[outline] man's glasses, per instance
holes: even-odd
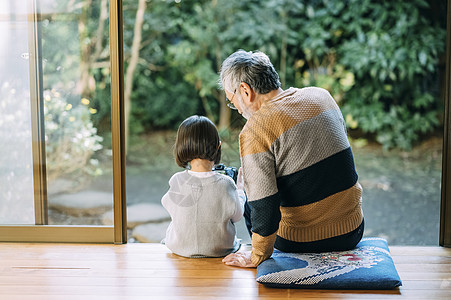
[[[232,102],[236,92],[236,89],[235,89],[231,100],[229,100],[226,96],[227,106],[227,107],[231,108],[229,109],[237,110],[237,109]]]

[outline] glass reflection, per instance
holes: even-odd
[[[34,224],[34,212],[32,146],[29,70],[28,26],[26,18],[27,7],[23,2],[1,1],[0,6],[1,15],[0,22],[0,80],[0,138],[1,142],[0,151],[0,224]]]
[[[40,2],[41,13],[40,18],[42,49],[45,131],[49,218],[49,224],[94,225],[112,225],[112,185],[110,129],[110,74],[108,28],[108,12],[107,1],[47,1]]]

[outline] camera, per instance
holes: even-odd
[[[235,184],[237,182],[238,170],[237,168],[233,167],[227,167],[223,164],[218,164],[214,166],[212,170],[218,172],[218,173],[226,175],[230,177],[234,180]]]

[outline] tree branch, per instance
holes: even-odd
[[[128,148],[129,130],[129,121],[131,110],[131,96],[133,84],[133,74],[135,70],[138,63],[140,46],[142,38],[142,30],[144,19],[144,13],[146,9],[146,0],[139,0],[138,8],[136,14],[136,18],[134,30],[134,36],[132,44],[130,60],[126,71],[125,78],[124,102],[125,118],[125,135],[126,153]]]

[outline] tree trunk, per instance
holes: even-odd
[[[134,29],[134,36],[131,49],[131,55],[130,60],[125,74],[125,78],[124,103],[125,125],[125,136],[126,154],[128,150],[129,132],[129,123],[131,111],[131,96],[133,84],[133,75],[138,63],[139,57],[140,46],[142,38],[142,29],[144,18],[144,14],[146,7],[146,0],[139,0]]]
[[[227,108],[225,97],[220,93],[218,93],[217,100],[219,101],[220,105],[219,120],[218,129],[221,130],[230,129],[231,110],[228,106]]]
[[[95,42],[94,53],[91,58],[91,64],[93,64],[99,59],[100,55],[103,50],[103,40],[105,25],[105,23],[108,17],[108,9],[107,4],[108,0],[101,0],[100,9],[99,24],[97,30]]]
[[[286,67],[287,53],[287,49],[286,36],[285,33],[282,39],[281,51],[280,64],[280,77],[282,89],[285,89],[286,77]]]
[[[288,25],[287,15],[286,8],[282,9],[281,13],[280,13],[282,21],[284,25],[285,29],[282,34],[281,46],[280,61],[280,72],[279,72],[281,84],[282,89],[285,89],[286,81],[287,50],[288,45],[287,44],[287,34],[289,26]]]
[[[81,51],[80,60],[80,78],[77,84],[76,91],[82,96],[80,97],[90,98],[92,93],[90,86],[90,76],[89,72],[90,66],[90,56],[91,52],[90,45],[85,43],[85,39],[87,39],[89,34],[87,27],[88,15],[90,7],[92,3],[91,1],[86,1],[82,8],[80,17],[78,21],[78,28]]]
[[[105,27],[105,23],[108,17],[108,13],[107,0],[102,0],[100,4],[100,13],[98,26],[96,36],[92,39],[93,43],[86,44],[85,39],[89,38],[89,33],[87,28],[88,16],[92,4],[92,0],[86,1],[82,9],[82,13],[78,22],[78,27],[81,51],[80,64],[80,79],[77,85],[77,90],[81,97],[90,98],[92,97],[96,87],[95,84],[95,80],[91,74],[90,70],[92,69],[100,57],[103,50],[103,36]]]
[[[202,95],[201,100],[202,103],[207,116],[213,123],[214,121],[214,115],[211,108],[210,103],[209,105],[208,100],[204,95],[203,97]]]
[[[216,98],[220,105],[219,117],[218,128],[220,130],[230,129],[230,125],[231,111],[229,107],[228,109],[226,102],[225,97],[222,92],[221,94],[219,91],[216,95]],[[221,49],[219,42],[220,41],[217,41],[216,52],[216,63],[218,72],[220,71],[221,65],[222,64]]]

